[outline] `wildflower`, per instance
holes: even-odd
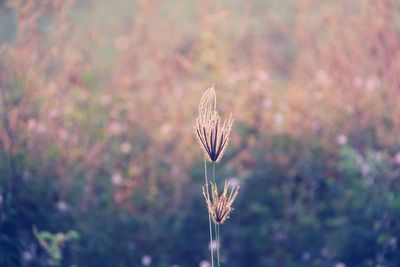
[[[59,117],[60,113],[56,108],[54,108],[50,110],[49,113],[49,117],[52,119],[57,119],[55,118]]]
[[[256,75],[258,80],[264,82],[269,80],[270,78],[269,73],[267,71],[263,70],[259,70],[257,73],[257,75]]]
[[[57,202],[56,207],[57,205],[57,210],[61,211],[59,212],[64,212],[68,211],[69,207],[67,203],[68,202],[66,202],[62,200],[61,200]]]
[[[302,260],[304,261],[308,261],[310,259],[311,255],[311,253],[307,251],[305,252],[303,252],[302,255]]]
[[[29,262],[32,261],[33,257],[34,259],[34,255],[29,251],[25,251],[24,253],[23,251],[22,257],[25,262]]]
[[[365,86],[368,91],[373,91],[380,86],[380,82],[379,78],[375,77],[371,77],[367,79],[365,83]]]
[[[230,182],[226,181],[225,180],[224,187],[223,191],[220,197],[218,194],[218,189],[216,183],[210,182],[211,188],[211,197],[208,189],[208,185],[203,186],[203,194],[206,201],[207,207],[210,214],[215,224],[222,224],[228,219],[230,214],[233,210],[232,205],[238,194],[239,187],[232,187],[230,192],[228,195],[228,190]]]
[[[267,109],[271,108],[273,103],[271,99],[267,98],[264,98],[262,101],[262,106],[266,109]]]
[[[147,266],[149,266],[151,264],[152,260],[151,256],[147,255],[146,255],[142,257],[142,265]]]
[[[347,144],[348,140],[347,136],[343,134],[341,134],[337,136],[336,140],[338,145],[342,146]]]
[[[210,87],[203,95],[200,101],[199,108],[199,116],[196,120],[195,130],[198,139],[201,146],[204,150],[209,160],[214,162],[220,160],[228,143],[229,135],[233,121],[231,114],[228,119],[226,119],[222,122],[219,117],[218,113],[216,110],[216,96],[214,88]]]
[[[131,151],[132,147],[131,143],[127,142],[123,142],[125,143],[122,143],[120,147],[120,151],[124,154],[128,154]]]
[[[120,136],[126,130],[124,125],[117,121],[112,121],[108,126],[108,131],[109,135],[114,136]]]
[[[279,125],[283,123],[284,121],[284,115],[281,113],[277,113],[274,115],[274,119],[275,123]]]
[[[61,129],[58,131],[58,135],[63,141],[67,141],[69,139],[70,135],[70,133],[65,129]]]
[[[123,179],[120,173],[118,172],[117,172],[113,174],[111,178],[112,183],[117,186],[122,184]]]
[[[216,250],[218,245],[217,244],[216,240],[212,240],[209,244],[209,249],[213,251],[215,251]]]
[[[199,267],[210,267],[211,266],[209,262],[205,260],[202,260],[199,265]]]
[[[394,162],[398,165],[400,165],[400,152],[396,153],[396,155],[394,157]]]
[[[326,71],[324,70],[319,70],[316,75],[317,81],[323,86],[327,86],[331,85],[331,80]]]

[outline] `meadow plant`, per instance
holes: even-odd
[[[79,239],[79,235],[76,231],[72,230],[65,233],[59,233],[53,234],[47,231],[38,231],[34,225],[33,229],[33,233],[41,247],[46,251],[51,258],[51,265],[60,266],[63,257],[62,252],[62,248],[67,241],[71,241],[75,239]]]
[[[229,136],[233,121],[232,115],[221,123],[216,107],[216,95],[214,85],[205,91],[201,98],[199,106],[199,116],[196,121],[195,131],[200,145],[204,152],[204,164],[205,184],[202,188],[208,211],[209,225],[210,244],[213,244],[213,235],[216,239],[217,261],[217,266],[220,267],[220,227],[228,218],[233,209],[232,205],[238,194],[239,187],[233,186],[228,195],[228,189],[230,184],[229,180],[224,182],[224,188],[222,194],[219,196],[217,185],[215,178],[215,165],[221,158],[228,144]],[[207,168],[207,159],[212,162],[212,181],[209,182]],[[214,267],[214,254],[212,246],[210,246],[211,262],[212,267]],[[209,184],[211,188],[209,190]],[[214,230],[212,226],[214,224]]]

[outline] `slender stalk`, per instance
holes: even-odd
[[[214,225],[216,237],[216,241],[217,253],[217,266],[220,267],[219,249],[220,245],[219,232],[219,224],[218,226],[215,222]],[[213,160],[212,165],[212,177],[214,184],[215,182],[215,163]]]
[[[215,184],[215,163],[213,160],[212,164],[213,170],[213,174],[212,179],[213,177],[213,181]]]
[[[217,225],[216,240],[217,238],[217,257],[218,267],[220,267],[220,225]]]
[[[211,262],[211,266],[214,267],[213,246],[212,247],[213,242],[212,227],[211,216],[209,212],[208,211],[209,226],[210,240],[210,244]],[[208,177],[207,169],[207,165],[206,154],[204,157],[204,169],[205,175],[206,189],[207,195],[209,194],[208,189],[208,180],[207,175]]]
[[[215,163],[213,160],[212,165],[212,179],[215,184]],[[214,223],[214,229],[216,236],[217,234],[217,224]],[[219,243],[218,245],[218,239],[216,239],[217,245],[218,247]]]

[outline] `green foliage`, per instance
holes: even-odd
[[[222,256],[224,266],[283,266],[290,267],[333,266],[341,261],[348,266],[397,266],[400,261],[397,251],[400,228],[400,185],[397,179],[400,169],[386,150],[358,149],[349,145],[340,147],[337,155],[327,152],[313,141],[307,141],[284,136],[274,138],[262,148],[253,148],[248,151],[255,155],[262,155],[262,150],[270,151],[274,156],[259,158],[247,176],[237,178],[242,185],[231,220],[221,228],[223,245]],[[193,181],[186,188],[183,198],[185,202],[173,202],[173,185],[167,186],[154,197],[149,197],[144,191],[133,194],[132,202],[136,209],[133,213],[118,207],[111,197],[111,186],[106,177],[97,177],[97,200],[82,210],[81,203],[85,201],[85,192],[82,188],[82,180],[76,179],[66,195],[67,210],[58,208],[54,198],[62,187],[58,182],[45,179],[33,178],[21,181],[17,198],[7,204],[2,212],[0,241],[2,266],[46,266],[50,265],[69,266],[139,266],[143,257],[148,254],[152,260],[152,266],[196,266],[209,255],[207,251],[207,217],[203,215],[206,211],[199,189],[203,179],[197,165],[192,171]],[[32,234],[32,224],[48,230]],[[217,169],[217,177],[231,171],[227,169]],[[14,173],[3,163],[1,173]],[[28,251],[35,256],[28,261],[22,256]],[[290,161],[280,161],[282,152]],[[233,155],[237,152],[235,147],[231,147]],[[31,168],[31,176],[38,172]],[[266,137],[260,136],[260,143]]]
[[[58,266],[62,259],[62,248],[65,242],[74,240],[75,239],[79,239],[79,234],[75,231],[71,230],[66,233],[59,233],[53,234],[49,232],[45,231],[38,232],[34,226],[33,231],[40,245],[44,248],[51,258],[53,264]]]

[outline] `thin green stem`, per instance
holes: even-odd
[[[216,234],[217,244],[217,257],[218,267],[220,267],[220,226],[218,223],[217,228]]]
[[[212,164],[213,170],[213,174],[212,179],[213,177],[213,181],[215,184],[215,163],[213,160]]]
[[[212,227],[211,216],[207,208],[208,217],[209,221],[209,225],[210,241],[210,245],[211,261],[212,267],[214,267],[213,246],[212,248],[212,244],[213,242]],[[207,163],[206,156],[204,156],[204,167],[206,187],[206,191],[207,195],[209,194],[208,187],[208,182]]]
[[[217,256],[217,266],[220,267],[219,249],[220,245],[219,230],[219,225],[215,223],[214,224],[215,232],[216,236],[216,240]],[[212,177],[214,184],[215,182],[215,162],[212,162]]]

